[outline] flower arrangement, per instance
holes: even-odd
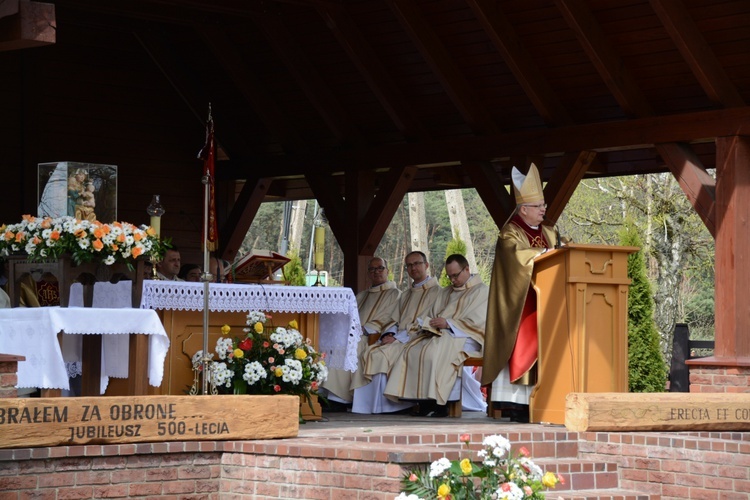
[[[69,216],[39,218],[29,215],[24,215],[20,223],[0,225],[0,258],[15,254],[24,253],[32,260],[56,259],[65,254],[70,254],[75,264],[95,261],[110,265],[118,261],[128,262],[142,255],[152,255],[161,256],[170,243],[161,241],[152,227],[144,225],[139,227],[125,222],[101,223],[97,221],[79,220]]]
[[[545,472],[530,459],[528,450],[522,446],[517,454],[512,454],[510,442],[504,437],[496,434],[483,438],[482,449],[477,452],[477,456],[482,460],[480,464],[475,464],[468,458],[452,461],[444,457],[432,463],[428,469],[413,471],[402,478],[403,491],[396,500],[443,499],[521,500],[526,499],[545,500],[544,490],[555,487],[558,482],[564,484],[563,478],[551,472]],[[470,435],[464,434],[458,438],[468,447],[470,442]]]
[[[218,360],[212,360],[209,364],[211,383],[223,393],[250,394],[281,394],[304,395],[310,398],[327,378],[328,373],[323,354],[317,352],[309,339],[304,339],[299,331],[296,321],[291,321],[287,327],[278,327],[266,326],[270,316],[258,311],[248,312],[243,338],[229,337],[231,327],[227,325],[222,326],[222,336],[217,341],[215,349]],[[202,366],[203,351],[198,351],[192,358],[194,370],[199,371]],[[209,354],[209,358],[213,359],[214,354]]]

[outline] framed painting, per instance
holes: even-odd
[[[117,166],[74,162],[52,162],[38,164],[38,216],[42,217],[46,216],[53,217],[70,216],[80,220],[98,221],[106,223],[117,221]]]

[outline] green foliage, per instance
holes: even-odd
[[[459,238],[455,239],[451,239],[446,246],[445,258],[443,260],[443,264],[448,256],[455,254],[466,255],[466,243]],[[440,275],[439,282],[442,287],[451,286],[451,282],[447,275],[444,266]]]
[[[286,256],[291,259],[284,267],[283,272],[285,278],[291,285],[298,286],[306,286],[306,272],[302,265],[298,250],[292,248]]]
[[[666,383],[666,366],[662,358],[659,343],[659,335],[653,319],[654,308],[650,281],[648,281],[645,262],[642,250],[628,255],[628,276],[631,280],[628,298],[628,358],[629,392],[664,392]],[[641,239],[632,224],[627,223],[621,232],[620,244],[624,246],[642,246]]]

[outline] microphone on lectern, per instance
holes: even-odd
[[[551,224],[555,233],[556,238],[556,242],[555,243],[554,248],[557,249],[561,248],[562,244],[561,243],[561,238],[559,230],[556,224],[554,223],[549,219],[545,216],[544,220],[548,223]]]

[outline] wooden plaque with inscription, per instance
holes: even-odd
[[[0,448],[40,447],[45,446],[177,441],[266,439],[296,437],[299,429],[299,411],[300,401],[297,396],[282,396],[219,395],[215,396],[150,396],[51,398],[16,398],[0,399]]]

